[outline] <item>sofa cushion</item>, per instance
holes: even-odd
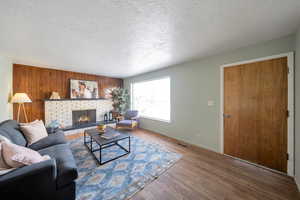
[[[73,156],[68,144],[59,144],[53,146],[42,149],[38,151],[41,155],[48,155],[52,158],[56,160],[57,172],[57,179],[56,183],[58,188],[62,187],[70,183],[77,178],[78,174],[77,171],[77,167]]]
[[[8,120],[1,123],[0,124],[0,135],[1,135],[9,139],[12,143],[23,146],[26,146],[27,142],[25,138],[19,128],[19,126],[17,122],[13,120]]]
[[[54,145],[61,144],[66,144],[67,142],[66,140],[63,132],[59,132],[51,134],[44,138],[28,146],[30,148],[34,150],[38,150],[46,148]]]

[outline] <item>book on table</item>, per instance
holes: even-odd
[[[111,139],[116,137],[120,135],[119,133],[105,133],[101,135],[102,138],[107,139]]]

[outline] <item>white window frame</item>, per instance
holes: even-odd
[[[145,80],[141,81],[134,81],[130,83],[130,95],[131,97],[130,102],[130,106],[132,110],[133,108],[133,96],[134,94],[133,89],[133,85],[137,83],[140,83],[154,81],[168,78],[170,81],[170,120],[168,120],[152,117],[147,116],[140,114],[142,115],[138,115],[142,118],[158,121],[162,122],[171,123],[172,119],[171,121],[172,116],[171,113],[172,113],[171,106],[172,105],[171,102],[172,102],[171,97],[171,82],[172,80],[170,76],[165,76],[161,77],[150,79]]]
[[[295,175],[294,168],[295,157],[294,156],[294,99],[294,52],[290,52],[281,54],[249,60],[228,64],[220,66],[220,94],[221,98],[220,105],[220,112],[219,116],[220,122],[220,153],[224,154],[224,120],[223,116],[224,110],[224,68],[233,66],[238,65],[245,64],[262,61],[278,58],[287,57],[288,66],[289,70],[288,79],[288,106],[289,114],[287,131],[288,143],[287,151],[289,155],[287,170],[287,174],[292,177]],[[283,173],[257,164],[251,163],[252,164],[257,165],[264,168],[281,173]]]

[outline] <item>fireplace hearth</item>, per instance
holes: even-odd
[[[87,125],[96,123],[96,110],[94,109],[92,110],[73,110],[72,113],[72,121],[73,121],[72,125],[75,127],[80,127],[85,126]]]

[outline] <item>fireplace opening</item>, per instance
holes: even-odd
[[[76,127],[80,127],[86,125],[96,123],[96,111],[95,109],[93,110],[76,110],[72,111],[72,119],[73,123],[72,125]]]

